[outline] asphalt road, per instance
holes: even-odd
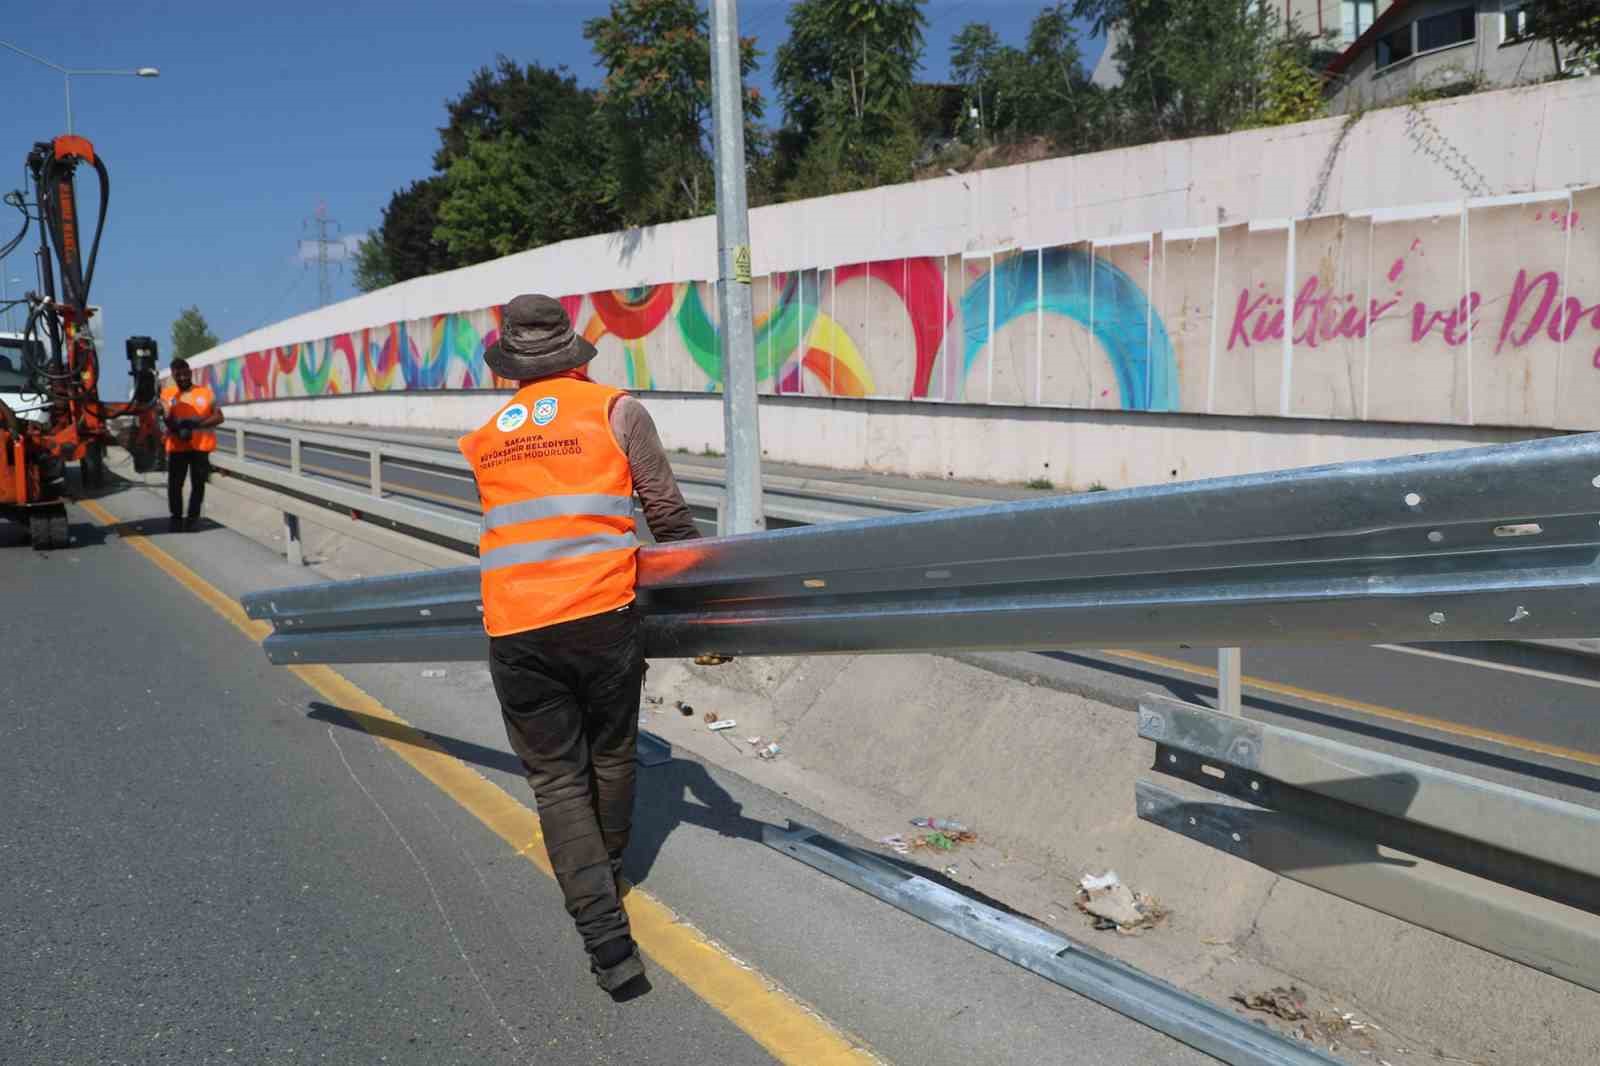
[[[1568,653],[1508,644],[1421,645],[1402,648],[1337,645],[1250,649],[1243,658],[1246,682],[1246,713],[1271,720],[1292,719],[1303,726],[1310,715],[1336,731],[1342,723],[1365,733],[1415,738],[1463,757],[1464,769],[1483,765],[1514,780],[1531,768],[1539,779],[1557,781],[1554,793],[1586,803],[1600,800],[1600,661]],[[1095,652],[1060,653],[1046,670],[1073,675],[1064,679],[1076,688],[1118,689],[1131,677],[1147,691],[1152,680],[1188,697],[1214,692],[1214,682],[1183,667],[1215,668],[1215,648],[1169,648],[1131,657]],[[768,472],[851,483],[868,500],[876,489],[918,489],[971,498],[974,503],[1038,495],[1022,489],[767,464]],[[387,488],[422,503],[476,512],[475,491],[468,477],[387,461],[383,476]],[[307,446],[302,469],[312,475],[367,483],[367,456]],[[432,448],[449,448],[447,436],[423,431],[322,429],[326,432]],[[246,435],[250,457],[288,466],[288,448],[284,443]],[[691,479],[715,481],[720,460],[699,457],[674,464]],[[712,532],[712,515],[697,518],[706,532]],[[1492,733],[1512,738],[1512,744],[1485,738]]]
[[[650,993],[619,1005],[595,988],[554,884],[462,807],[362,729],[361,711],[327,703],[289,671],[267,666],[259,648],[119,536],[108,534],[73,507],[73,547],[43,554],[22,546],[18,528],[0,522],[0,580],[8,610],[0,653],[0,770],[6,816],[0,823],[1,1063],[196,1063],[755,1063],[773,1058],[694,988],[653,967]],[[846,834],[780,796],[688,758],[642,772],[639,823],[626,872],[648,892],[891,1062],[941,1064],[1073,1062],[1131,1066],[1209,1062],[1200,1055],[824,877],[759,844],[761,826],[797,820]],[[486,693],[453,676],[420,683],[410,667],[360,667],[345,674],[519,803],[531,802]],[[213,525],[196,534],[150,538],[228,596],[304,579],[265,548]],[[162,528],[160,501],[134,490],[99,500],[134,530]]]

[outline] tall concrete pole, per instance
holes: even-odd
[[[736,0],[711,0],[710,9],[716,200],[717,207],[720,338],[723,371],[727,501],[723,533],[745,533],[765,529],[760,468],[760,448],[755,371],[753,315],[742,98],[741,56]]]

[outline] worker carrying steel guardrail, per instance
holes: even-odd
[[[662,543],[699,537],[648,412],[626,392],[591,381],[584,369],[597,353],[592,343],[576,334],[563,304],[545,295],[521,295],[503,307],[501,333],[483,356],[491,371],[520,383],[515,396],[459,444],[475,475],[483,513],[479,550],[484,627],[490,638],[489,666],[511,744],[522,761],[535,796],[551,864],[600,986],[615,995],[645,974],[621,902],[620,866],[632,824],[639,708],[645,667],[635,601],[637,577],[633,498],[637,493],[653,537]]]

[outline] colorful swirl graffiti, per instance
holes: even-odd
[[[1096,339],[1114,371],[1124,407],[1164,409],[1175,402],[1175,368],[1166,332],[1139,287],[1116,267],[1073,248],[1017,255],[972,276],[959,268],[960,257],[922,257],[789,272],[755,279],[757,376],[765,392],[863,398],[954,399],[941,393],[941,364],[959,363],[958,379],[972,373],[995,336],[1019,319],[1046,313],[1076,322]],[[198,368],[199,376],[229,402],[392,391],[507,388],[515,384],[495,377],[482,362],[483,351],[498,338],[500,309],[486,308],[382,325],[223,360]],[[580,332],[602,350],[595,374],[636,390],[716,391],[722,384],[714,285],[690,281],[560,297]]]

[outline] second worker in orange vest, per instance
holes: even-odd
[[[481,427],[458,442],[474,471],[484,516],[479,551],[485,628],[490,638],[490,669],[511,744],[528,772],[553,869],[601,987],[615,994],[644,973],[619,896],[621,861],[631,830],[639,707],[644,666],[634,606],[637,546],[632,501],[637,494],[654,539],[665,543],[699,536],[645,407],[621,390],[595,383],[583,371],[596,349],[576,333],[561,303],[544,295],[522,295],[503,307],[500,340],[485,352],[485,362],[497,375],[520,382],[520,389]]]

